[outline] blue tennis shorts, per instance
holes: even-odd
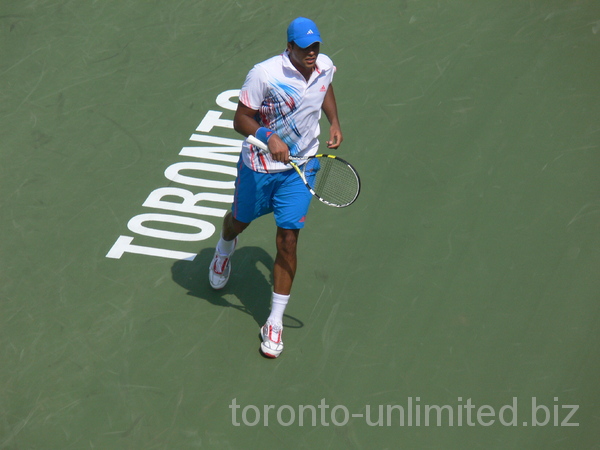
[[[296,171],[292,169],[283,172],[267,173],[256,172],[246,166],[240,157],[237,168],[238,170],[235,185],[234,201],[232,205],[232,213],[234,218],[243,223],[249,223],[261,216],[273,212],[277,226],[286,229],[300,229],[304,227],[305,218],[312,198],[311,194]]]

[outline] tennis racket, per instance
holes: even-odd
[[[296,158],[292,157],[289,163],[297,172],[312,195],[328,206],[339,207],[346,207],[352,204],[359,196],[361,183],[358,173],[351,164],[336,156],[325,154],[320,154],[304,158]],[[268,152],[268,146],[251,134],[247,139],[250,144]]]

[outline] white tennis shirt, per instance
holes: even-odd
[[[255,65],[250,71],[240,92],[239,99],[246,107],[258,111],[256,119],[259,124],[272,130],[289,146],[291,156],[310,156],[316,154],[319,144],[318,137],[320,133],[319,122],[323,101],[336,69],[329,57],[322,54],[318,55],[316,67],[308,81],[293,65],[287,51]],[[256,171],[266,173],[289,170],[290,166],[273,160],[268,152],[261,151],[244,141],[242,148],[242,158],[246,166]]]

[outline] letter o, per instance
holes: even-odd
[[[331,422],[336,426],[345,426],[349,421],[349,412],[347,408],[345,406],[341,405],[337,405],[332,408],[331,413]],[[343,422],[338,422],[336,418],[336,411],[339,409],[343,410],[344,414],[344,418]]]
[[[256,426],[260,420],[260,412],[259,408],[254,405],[248,405],[242,409],[242,419],[243,423],[247,426]],[[252,423],[247,420],[247,413],[248,409],[252,409],[253,410],[255,415],[255,419]]]
[[[283,405],[277,409],[277,420],[280,425],[284,426],[288,426],[292,425],[295,421],[295,412],[293,408],[291,406],[287,405]],[[281,413],[283,409],[285,409],[289,410],[290,414],[290,418],[289,422],[284,422],[281,417],[282,415]]]
[[[165,170],[164,174],[166,178],[174,182],[192,186],[213,188],[218,189],[235,189],[234,181],[219,181],[193,177],[182,175],[179,172],[183,170],[193,170],[202,171],[225,174],[231,176],[235,179],[237,175],[237,168],[226,166],[206,163],[192,162],[182,162],[172,164]]]
[[[216,99],[216,103],[221,107],[232,111],[236,111],[237,107],[237,102],[233,103],[230,99],[233,97],[238,97],[241,90],[237,89],[235,90],[231,90],[225,91],[218,95]]]

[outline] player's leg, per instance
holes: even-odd
[[[286,229],[279,227],[277,229],[276,242],[277,252],[273,269],[274,287],[271,302],[271,311],[266,323],[261,329],[261,335],[262,339],[261,350],[264,355],[270,357],[275,358],[279,356],[283,349],[282,333],[283,329],[283,316],[290,297],[291,289],[295,275],[297,266],[297,244],[300,229]]]
[[[249,226],[249,223],[245,223],[238,220],[234,218],[232,213],[228,212],[224,217],[222,229],[221,234],[221,238],[226,242],[231,242]]]
[[[238,235],[243,232],[254,219],[270,211],[268,202],[264,198],[264,185],[268,180],[264,174],[259,174],[246,167],[240,157],[238,165],[238,173],[235,184],[234,201],[232,205],[232,211],[225,215],[219,241],[218,241],[213,259],[209,268],[209,282],[214,289],[223,289],[229,280],[231,270],[231,263],[230,259],[236,247]]]
[[[297,245],[300,229],[285,229],[277,226],[276,244],[277,252],[274,264],[273,274],[274,282],[274,292],[283,295],[290,295],[291,290],[297,267]]]
[[[283,328],[283,316],[290,297],[291,290],[297,267],[297,246],[300,229],[304,226],[306,216],[312,196],[306,188],[297,174],[292,170],[286,175],[286,180],[278,189],[274,199],[274,207],[275,219],[278,226],[277,230],[276,241],[277,252],[273,269],[274,287],[272,297],[271,311],[266,323],[261,329],[261,335],[262,339],[261,350],[266,356],[277,357],[283,350],[282,334]]]

